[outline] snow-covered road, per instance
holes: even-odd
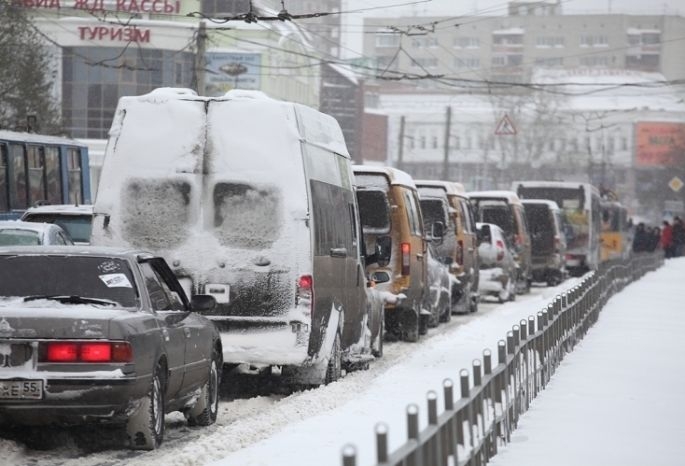
[[[249,466],[254,465],[277,465],[318,466],[340,464],[340,449],[346,442],[358,445],[359,465],[371,464],[374,458],[373,431],[375,423],[382,421],[391,426],[389,436],[391,450],[402,443],[406,435],[404,413],[406,404],[418,402],[422,411],[427,390],[440,392],[443,379],[450,377],[457,381],[459,369],[470,367],[474,359],[480,358],[484,348],[495,349],[497,341],[504,338],[511,326],[541,310],[553,297],[575,284],[578,279],[569,279],[557,288],[534,287],[531,294],[518,297],[518,301],[501,305],[485,303],[477,314],[454,316],[451,322],[431,330],[417,343],[387,343],[384,358],[373,362],[370,369],[349,374],[341,380],[328,386],[286,395],[273,395],[222,401],[217,423],[209,428],[189,428],[181,415],[167,416],[167,431],[165,442],[159,450],[152,452],[136,452],[121,448],[89,453],[75,446],[66,437],[64,446],[46,451],[29,450],[21,444],[10,440],[0,439],[0,464],[45,466],[68,465],[74,466],[99,465],[201,465],[216,462],[221,465]],[[422,427],[426,421],[423,411],[421,417]]]

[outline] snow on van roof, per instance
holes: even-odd
[[[415,185],[420,186],[441,187],[446,191],[448,195],[456,195],[454,194],[465,196],[466,192],[464,185],[462,183],[446,181],[438,180],[415,180]]]
[[[468,196],[472,199],[476,198],[497,198],[506,199],[510,203],[519,203],[521,202],[519,198],[516,193],[512,191],[498,190],[493,190],[491,191],[477,191],[467,192]]]
[[[521,201],[524,205],[528,204],[547,205],[551,210],[559,210],[559,208],[558,204],[554,201],[543,199],[522,199]]]
[[[385,166],[382,167],[365,165],[353,165],[353,169],[354,173],[374,173],[387,175],[392,185],[404,185],[416,189],[416,185],[412,177],[407,173],[397,168]]]
[[[571,188],[576,189],[580,186],[590,186],[593,190],[598,191],[596,187],[587,182],[575,181],[541,181],[536,180],[532,181],[516,181],[512,182],[512,191],[516,191],[519,186],[529,187],[544,188]]]

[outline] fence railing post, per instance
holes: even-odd
[[[342,459],[343,457],[342,466],[356,466],[356,448],[353,444],[348,444],[343,447],[342,452]]]

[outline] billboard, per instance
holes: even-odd
[[[635,128],[636,145],[635,162],[635,167],[660,167],[681,166],[685,165],[685,123],[665,122],[637,122]]]
[[[257,53],[232,53],[212,52],[206,54],[205,92],[207,96],[219,96],[225,94],[228,90],[237,89],[260,90],[261,86],[261,54]]]

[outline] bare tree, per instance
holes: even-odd
[[[51,92],[53,76],[53,68],[48,48],[40,33],[35,28],[20,6],[15,6],[8,0],[0,0],[0,128],[23,130],[29,129],[49,134],[58,134],[61,129],[59,111]]]

